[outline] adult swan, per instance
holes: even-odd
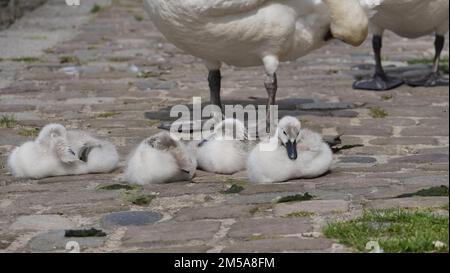
[[[333,38],[339,39],[351,45],[358,46],[365,40],[368,34],[368,17],[360,2],[371,4],[372,0],[214,0],[144,0],[145,8],[157,27],[167,39],[181,49],[203,60],[209,70],[210,102],[215,105],[222,106],[220,97],[221,79],[220,67],[223,62],[237,67],[244,67],[264,65],[266,74],[265,85],[268,94],[267,113],[267,125],[270,119],[269,106],[275,104],[277,85],[276,73],[280,61],[289,61],[297,59],[322,46],[329,40]]]

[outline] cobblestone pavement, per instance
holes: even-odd
[[[0,43],[16,38],[48,49],[30,52],[39,59],[23,58],[21,63],[7,58],[0,59],[0,114],[16,115],[17,125],[13,128],[0,128],[0,250],[6,252],[65,251],[65,243],[72,238],[64,238],[64,229],[97,228],[107,232],[107,237],[90,237],[78,239],[83,252],[243,252],[345,252],[350,250],[321,235],[321,229],[328,221],[341,220],[359,215],[364,208],[417,207],[440,207],[448,203],[448,197],[425,197],[395,198],[401,194],[441,185],[448,185],[449,88],[412,88],[405,86],[390,92],[364,92],[351,90],[352,75],[368,73],[351,69],[354,65],[371,62],[370,41],[358,49],[336,42],[295,62],[283,64],[279,72],[279,98],[283,114],[288,113],[299,116],[305,126],[331,136],[341,133],[344,144],[365,144],[336,155],[332,172],[322,178],[267,185],[255,185],[247,182],[245,172],[224,176],[200,172],[193,181],[128,189],[109,190],[103,186],[123,183],[122,174],[126,154],[144,138],[158,132],[157,125],[168,117],[168,109],[175,104],[191,104],[193,95],[208,98],[207,72],[202,63],[166,42],[148,19],[141,7],[141,0],[104,1],[102,9],[96,14],[63,6],[63,1],[54,0],[23,18],[11,29],[0,33]],[[26,135],[49,122],[59,122],[71,128],[79,128],[109,139],[117,145],[123,160],[119,169],[113,173],[31,180],[12,178],[5,168],[6,157],[14,147],[29,139]],[[223,98],[239,102],[250,103],[256,98],[265,98],[262,68],[240,69],[224,67]],[[413,41],[387,34],[384,52],[386,64],[403,65],[411,58],[433,55],[433,37],[426,37]],[[312,201],[276,204],[277,198],[307,192],[315,196]],[[233,184],[243,185],[244,191],[226,195],[223,191]],[[26,51],[3,47],[1,51],[27,56]],[[64,41],[50,36],[64,29]],[[44,16],[52,12],[60,13],[58,18]],[[80,17],[66,16],[68,12],[79,13]],[[400,73],[415,73],[399,69],[391,70]],[[36,26],[43,34],[33,34]],[[423,74],[423,65],[415,68]]]

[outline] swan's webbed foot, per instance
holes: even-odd
[[[376,75],[370,80],[365,80],[357,81],[353,83],[353,89],[358,90],[384,91],[393,89],[402,85],[404,82],[403,80],[385,75]]]
[[[433,72],[421,79],[409,80],[408,79],[407,83],[409,86],[416,87],[420,87],[418,86],[425,87],[430,87],[445,86],[449,86],[449,79],[444,77],[443,75],[438,72]]]

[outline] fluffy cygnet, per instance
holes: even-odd
[[[270,140],[264,141],[257,145],[250,154],[247,163],[247,168],[250,181],[260,183],[266,183],[281,182],[293,179],[304,178],[313,178],[324,174],[330,169],[333,158],[331,148],[322,139],[320,135],[309,130],[301,128],[301,123],[294,117],[287,116],[280,120],[275,136]]]
[[[196,155],[199,169],[220,174],[232,174],[245,169],[249,151],[249,142],[247,138],[246,128],[242,122],[236,119],[225,119],[215,126],[213,134],[199,143],[197,147]]]
[[[30,178],[41,178],[54,176],[83,174],[92,173],[105,173],[113,171],[116,167],[119,161],[119,157],[115,147],[112,143],[94,138],[84,132],[78,131],[67,131],[65,127],[59,124],[49,124],[42,129],[36,140],[27,142],[13,150],[12,154],[8,158],[8,167],[12,174],[17,177]]]
[[[125,174],[126,180],[130,183],[143,185],[148,184],[171,182],[190,180],[194,177],[197,165],[193,151],[190,151],[187,146],[171,137],[168,133],[162,132],[144,140],[131,155]]]

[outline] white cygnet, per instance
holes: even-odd
[[[247,163],[247,170],[250,181],[258,183],[266,183],[281,182],[293,179],[306,178],[314,178],[320,176],[329,171],[333,159],[333,155],[329,145],[325,143],[320,135],[307,129],[302,129],[300,121],[293,117],[287,116],[280,120],[279,124],[274,137],[269,140],[263,141],[255,147],[249,156]]]
[[[116,167],[119,161],[119,157],[115,147],[112,143],[94,138],[84,132],[78,131],[67,131],[63,125],[57,124],[49,124],[44,127],[39,134],[36,140],[27,142],[13,150],[8,159],[8,168],[15,177],[30,178],[40,178],[67,175],[72,175],[92,173],[107,173],[113,171]]]
[[[142,185],[190,180],[194,177],[197,166],[195,158],[194,152],[189,150],[187,146],[171,137],[168,133],[162,132],[144,140],[131,155],[128,161],[128,165],[125,174],[125,178],[129,183]]]
[[[250,145],[247,136],[246,128],[242,122],[236,119],[225,119],[216,125],[214,129],[214,133],[207,138],[201,141],[197,146],[197,150],[196,155],[199,169],[209,172],[221,174],[232,174],[245,169]]]

